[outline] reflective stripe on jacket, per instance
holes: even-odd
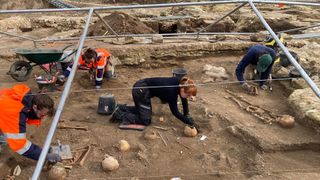
[[[29,158],[37,160],[42,150],[37,146],[28,141],[26,137],[26,124],[36,124],[38,125],[42,122],[38,119],[29,119],[28,117],[30,112],[32,108],[32,100],[33,96],[29,95],[31,92],[29,88],[25,85],[21,84],[20,85],[16,85],[11,89],[5,89],[0,91],[0,128],[10,148],[14,151]]]
[[[83,54],[80,56],[79,61],[79,65],[85,67],[89,68],[87,69],[92,69],[92,68],[96,69],[95,77],[96,85],[97,86],[101,86],[103,78],[104,73],[107,65],[108,65],[109,58],[111,55],[108,50],[101,48],[94,50],[97,52],[97,56],[96,60],[92,63],[87,64],[84,60],[83,58]],[[73,62],[72,64],[68,66],[68,67],[64,73],[65,77],[68,77],[72,69]]]
[[[102,84],[103,77],[109,57],[110,57],[110,53],[105,49],[101,48],[100,49],[96,49],[97,55],[97,59],[95,60],[94,67],[96,70],[96,83],[95,81],[96,86],[101,86]]]

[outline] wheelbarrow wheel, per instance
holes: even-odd
[[[28,80],[30,76],[32,71],[32,67],[28,62],[24,61],[17,61],[11,65],[9,73],[12,78],[19,82],[27,81]]]

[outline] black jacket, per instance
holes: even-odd
[[[180,96],[180,89],[179,85],[180,83],[178,78],[174,77],[168,77],[170,78],[164,77],[157,77],[155,78],[150,78],[144,79],[144,80],[149,88],[151,98],[154,97],[158,97],[162,102],[167,103],[168,103],[171,111],[174,116],[183,122],[187,124],[192,124],[188,118],[187,117],[188,113],[189,115],[188,103],[187,99]],[[183,114],[180,113],[178,109],[177,102],[178,97],[179,95],[182,102],[183,108]]]

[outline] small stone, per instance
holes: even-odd
[[[152,42],[155,43],[163,43],[163,36],[159,34],[156,34],[152,36]]]
[[[191,101],[195,102],[196,100],[196,96],[192,96],[190,97],[190,101]]]
[[[122,152],[128,151],[130,148],[130,147],[129,143],[125,140],[120,140],[118,144],[118,149]]]
[[[113,157],[108,155],[106,155],[106,157],[102,162],[102,168],[106,171],[113,171],[119,168],[119,164],[117,160]]]
[[[164,117],[160,117],[159,120],[160,122],[164,122]]]
[[[296,89],[303,89],[309,86],[307,85],[306,81],[302,78],[299,78],[297,79],[292,79],[291,83],[291,87],[295,88]]]
[[[49,170],[48,175],[48,179],[53,180],[62,180],[66,178],[67,174],[67,173],[62,163],[58,163],[56,164]]]
[[[192,127],[194,128],[192,128],[187,125],[188,126],[185,126],[184,130],[184,134],[188,137],[195,137],[197,134],[198,133],[196,128]]]
[[[144,134],[144,138],[147,140],[153,140],[158,138],[157,134],[153,131],[148,131]]]

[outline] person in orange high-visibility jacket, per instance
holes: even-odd
[[[44,94],[32,94],[30,88],[22,84],[13,86],[11,89],[4,89],[0,90],[0,130],[9,147],[14,151],[19,154],[34,160],[38,160],[41,153],[41,148],[38,146],[30,142],[26,137],[26,124],[33,125],[37,125],[37,126],[41,124],[41,119],[48,115],[52,115],[54,107],[54,102],[48,95]],[[47,160],[52,162],[61,160],[60,156],[56,154],[50,154],[50,152],[47,156]]]
[[[111,53],[110,55],[109,51],[103,48],[99,48],[94,50],[90,48],[89,48],[80,56],[79,63],[79,68],[82,69],[87,69],[90,71],[94,71],[95,69],[95,85],[97,89],[101,88],[102,83],[103,79],[106,69],[107,65],[112,65],[110,61]],[[71,64],[64,73],[64,77],[68,77],[70,73],[72,68],[72,64]]]

